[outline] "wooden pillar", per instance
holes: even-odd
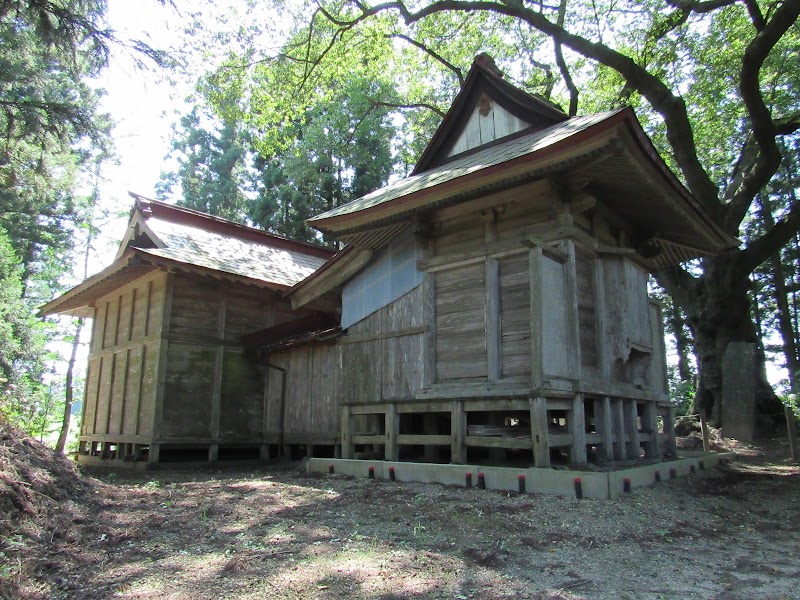
[[[259,460],[265,462],[270,460],[270,447],[268,444],[262,443],[259,448]]]
[[[568,428],[573,440],[570,449],[570,462],[573,464],[585,463],[587,459],[586,448],[586,430],[584,404],[584,399],[583,394],[576,394],[573,399],[572,404],[572,409],[568,418]]]
[[[221,400],[223,380],[225,323],[226,319],[226,295],[225,288],[220,284],[217,293],[217,336],[219,340],[216,350],[213,371],[213,383],[210,412],[210,432],[213,439],[218,441],[220,434],[221,410],[222,412]]]
[[[485,266],[486,306],[485,314],[486,324],[486,335],[488,378],[490,382],[496,382],[501,379],[502,371],[500,304],[499,262],[495,259],[488,259]]]
[[[153,464],[158,463],[160,459],[160,444],[156,443],[151,443],[149,447],[148,456],[148,463]]]
[[[624,400],[624,425],[627,436],[626,454],[626,458],[631,459],[637,459],[641,457],[639,432],[637,402],[634,400]]]
[[[465,440],[467,428],[467,423],[466,414],[464,410],[464,402],[461,400],[456,400],[452,402],[451,415],[451,462],[455,464],[466,464],[466,451]]]
[[[643,421],[643,428],[650,433],[650,439],[645,444],[645,456],[648,458],[656,458],[659,454],[659,435],[657,423],[657,409],[655,401],[647,401],[644,406]]]
[[[397,407],[395,403],[388,403],[385,415],[385,434],[384,459],[388,461],[399,461],[399,447],[397,442],[399,431],[399,420],[397,412]]]
[[[538,397],[529,399],[532,442],[533,448],[534,466],[539,467],[546,467],[550,466],[550,456],[548,438],[548,425],[546,399],[542,397]]]
[[[532,248],[529,253],[530,301],[531,347],[531,366],[532,388],[537,389],[541,388],[543,381],[543,320],[544,316],[542,286],[543,277],[542,272],[542,248],[537,246]]]
[[[614,460],[624,460],[627,456],[626,445],[627,441],[624,412],[623,400],[615,398],[612,402],[612,416],[615,441],[614,446]]]
[[[568,239],[564,241],[567,256],[567,260],[564,265],[564,271],[565,277],[564,282],[566,315],[567,319],[567,343],[569,362],[569,372],[580,380],[581,362],[578,298],[575,248],[573,240]],[[585,462],[585,444],[582,453],[584,458],[581,462]],[[584,410],[581,406],[581,416]]]
[[[596,431],[601,437],[601,455],[604,460],[610,461],[614,459],[613,441],[614,435],[612,423],[612,411],[610,398],[604,395],[600,400],[595,402],[595,419]]]
[[[210,444],[208,450],[208,462],[217,462],[219,459],[219,444]]]
[[[354,450],[352,438],[353,424],[353,418],[351,408],[349,405],[342,406],[341,423],[341,454],[343,459],[353,459]]]
[[[427,388],[436,382],[436,318],[435,295],[435,274],[430,272],[425,272],[423,276],[422,293],[423,297],[422,302],[423,322],[426,328],[423,334],[423,386]]]

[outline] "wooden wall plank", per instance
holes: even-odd
[[[219,439],[257,439],[261,433],[263,421],[263,384],[264,378],[263,369],[249,356],[241,352],[233,351],[225,351],[223,355],[220,396]]]
[[[541,295],[542,299],[542,349],[544,378],[553,377],[571,377],[574,373],[570,368],[571,364],[568,344],[572,338],[570,334],[570,323],[565,302],[565,284],[564,265],[543,255],[541,262],[542,270]]]
[[[207,438],[211,436],[211,408],[214,385],[214,366],[216,361],[217,349],[210,347],[200,347],[185,343],[171,342],[167,348],[166,367],[164,391],[159,432],[161,439],[168,439],[172,437],[196,437]]]
[[[522,256],[503,259],[499,263],[500,326],[502,361],[502,378],[529,378],[531,374],[530,352],[531,345],[530,283],[529,258],[527,253]]]

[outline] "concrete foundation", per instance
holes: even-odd
[[[484,467],[477,465],[466,465],[312,458],[305,463],[309,473],[332,473],[365,478],[370,477],[370,470],[375,479],[444,484],[467,487],[469,480],[473,487],[479,487],[479,479],[487,489],[518,492],[520,488],[520,478],[524,478],[525,493],[547,494],[568,497],[576,497],[579,488],[582,498],[614,499],[625,493],[627,479],[631,490],[653,484],[658,480],[663,481],[720,465],[735,459],[735,453],[683,453],[678,459],[625,469],[605,472],[564,470],[545,468],[534,468],[520,469],[504,467]]]

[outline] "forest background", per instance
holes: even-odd
[[[175,104],[163,108],[173,120],[168,157],[156,191],[159,198],[292,237],[329,243],[305,225],[306,218],[362,195],[408,173],[454,97],[475,55],[487,51],[510,81],[579,115],[631,104],[665,160],[722,227],[743,242],[737,251],[656,273],[652,285],[667,307],[664,313],[672,347],[671,394],[681,413],[706,409],[713,417],[720,402],[722,353],[730,341],[756,342],[762,366],[759,406],[762,421],[775,423],[783,419],[783,404],[797,408],[800,229],[798,133],[800,126],[800,1],[717,0],[500,2],[445,0],[434,2],[365,4],[359,1],[245,0],[182,5],[152,0],[145,10],[174,24],[168,39],[124,36],[110,24],[104,0],[0,0],[0,290],[0,414],[32,434],[66,447],[69,415],[80,412],[82,320],[40,320],[36,308],[102,266],[96,251],[109,245],[100,233],[129,209],[129,199],[106,184],[122,141],[102,103],[102,82],[111,62],[124,55],[133,78],[153,78],[173,86]]]

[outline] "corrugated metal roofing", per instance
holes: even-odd
[[[581,117],[575,117],[547,128],[527,134],[455,159],[443,165],[413,176],[400,180],[367,195],[317,216],[308,221],[312,224],[331,218],[355,213],[416,192],[436,186],[483,169],[501,164],[507,161],[534,153],[564,140],[624,110],[620,109]]]
[[[295,250],[274,247],[269,244],[220,234],[192,224],[176,223],[151,215],[146,221],[148,227],[165,246],[160,248],[140,248],[140,252],[188,264],[233,274],[283,286],[292,286],[312,273],[326,262],[325,258],[314,256]]]

